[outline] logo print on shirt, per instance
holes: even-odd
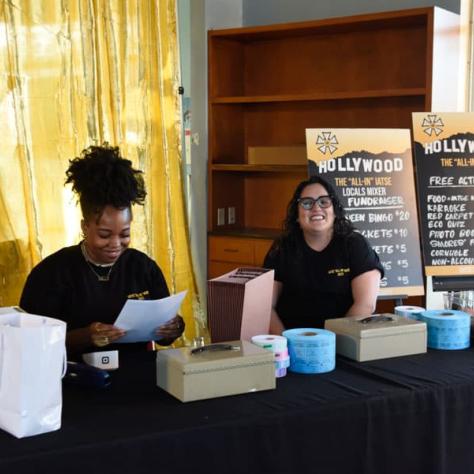
[[[350,268],[337,268],[335,269],[331,269],[328,271],[328,275],[335,275],[339,277],[341,277],[350,272]]]
[[[132,293],[128,295],[127,294],[127,299],[131,299],[144,300],[147,295],[149,295],[149,290],[144,290],[146,291],[136,293]]]

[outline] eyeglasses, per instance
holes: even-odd
[[[306,210],[311,210],[314,206],[316,204],[323,209],[330,207],[332,204],[332,199],[330,195],[325,195],[319,197],[315,199],[311,197],[306,197],[298,199],[297,201],[302,208]]]

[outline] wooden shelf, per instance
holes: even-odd
[[[247,173],[262,172],[293,173],[304,173],[308,170],[306,165],[266,165],[244,164],[212,164],[211,167],[212,171],[229,172],[243,172]]]
[[[281,233],[282,229],[256,228],[238,228],[230,229],[228,228],[224,230],[214,230],[208,234],[213,236],[236,237],[241,237],[272,240],[276,239]]]
[[[218,97],[211,98],[211,104],[241,104],[264,103],[289,102],[323,101],[330,100],[345,100],[356,99],[379,98],[406,97],[423,96],[427,93],[425,88],[400,88],[402,89],[379,90],[350,91],[332,92],[324,92],[308,94],[293,94],[269,96],[240,96]]]

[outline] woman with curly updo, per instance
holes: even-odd
[[[72,189],[78,196],[82,214],[81,226],[84,238],[80,244],[64,248],[47,257],[34,268],[28,277],[21,297],[20,306],[27,312],[61,319],[67,323],[66,345],[69,353],[82,353],[112,344],[126,333],[113,325],[127,299],[156,299],[170,296],[166,282],[158,265],[144,253],[129,247],[132,216],[132,204],[143,205],[146,194],[142,172],[133,168],[131,162],[121,156],[118,148],[106,145],[92,146],[82,152],[81,156],[70,161],[70,165],[66,172],[66,184],[72,184]],[[180,315],[156,330],[158,344],[169,345],[184,331],[184,323]]]
[[[274,299],[271,319],[270,330],[273,334],[279,334],[286,329],[306,327],[323,327],[326,319],[347,316],[369,316],[375,309],[380,280],[385,273],[376,253],[365,238],[355,230],[350,220],[346,218],[344,209],[332,186],[320,176],[313,176],[298,185],[288,206],[283,234],[275,242],[265,258],[264,267],[275,269]]]

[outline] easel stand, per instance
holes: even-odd
[[[395,307],[404,305],[403,304],[403,300],[409,297],[406,294],[404,295],[379,295],[376,299],[382,301],[388,300],[392,300],[394,301],[394,305]]]

